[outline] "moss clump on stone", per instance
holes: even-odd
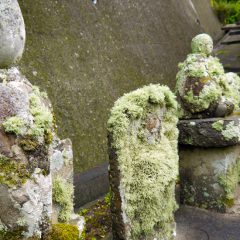
[[[99,200],[92,206],[86,209],[82,209],[79,214],[79,215],[84,216],[86,222],[84,231],[81,235],[80,239],[83,240],[89,240],[103,238],[111,231],[112,222],[111,221],[110,200],[110,193],[108,193],[103,200]]]
[[[35,88],[34,86],[33,91],[30,95],[30,111],[34,118],[34,124],[31,128],[29,134],[30,135],[38,137],[40,136],[44,136],[45,132],[50,129],[52,128],[53,120],[53,116],[49,109],[43,104],[41,99],[42,95],[42,94],[36,86]]]
[[[46,240],[79,240],[79,231],[77,227],[78,226],[71,225],[69,224],[60,223],[52,225],[52,229],[46,238]]]
[[[112,146],[116,150],[121,176],[120,188],[122,204],[123,217],[126,224],[129,224],[132,239],[139,239],[139,236],[146,235],[150,236],[154,229],[160,229],[158,232],[160,238],[164,236],[167,240],[172,238],[172,228],[168,225],[173,222],[173,213],[177,207],[174,195],[175,182],[178,175],[178,163],[177,144],[178,132],[176,125],[178,120],[176,115],[177,109],[177,104],[174,96],[171,92],[168,87],[157,85],[149,85],[127,94],[117,100],[111,112],[111,116],[108,122],[108,129],[111,134],[113,139]],[[142,123],[146,121],[150,113],[163,111],[161,122],[160,137],[149,143],[146,139],[146,126]]]
[[[37,87],[33,87],[32,93],[30,95],[29,104],[30,112],[33,118],[33,119],[32,123],[29,122],[18,116],[14,116],[9,118],[2,124],[5,131],[7,132],[14,133],[18,135],[20,135],[26,138],[44,138],[45,142],[47,143],[51,143],[52,139],[52,135],[51,133],[53,125],[53,116],[51,112],[47,106],[45,106],[43,98],[43,94]]]
[[[230,73],[226,73],[223,77],[224,87],[224,95],[229,101],[233,102],[235,111],[236,110],[239,110],[240,104],[240,78],[236,73],[228,72]]]
[[[28,138],[24,138],[19,141],[19,145],[21,146],[23,150],[28,151],[32,151],[36,150],[36,149],[38,146],[38,144],[35,139],[31,139],[30,137]]]
[[[235,122],[234,121],[230,121],[232,122],[228,123],[224,129],[223,131],[222,129],[222,134],[226,140],[230,140],[231,139],[236,138],[240,139],[240,127],[239,125],[235,125]]]
[[[217,121],[212,124],[212,128],[220,132],[221,131],[223,130],[223,120],[219,120]]]
[[[234,203],[236,188],[239,182],[239,171],[240,161],[238,160],[237,164],[235,164],[231,166],[230,167],[225,174],[221,174],[219,177],[219,184],[223,187],[224,193],[224,195],[221,200],[223,204],[227,207],[231,207]]]
[[[22,133],[24,128],[26,124],[23,119],[19,118],[21,117],[13,116],[15,117],[11,117],[6,120],[3,124],[3,125],[5,132],[11,133],[20,134]]]
[[[58,176],[53,181],[53,201],[59,205],[61,209],[59,215],[59,219],[57,219],[61,222],[67,222],[70,218],[71,213],[72,215],[73,209],[73,185],[69,183],[64,179]]]
[[[0,155],[0,167],[1,171],[0,178],[0,182],[1,184],[5,184],[9,187],[18,186],[20,186],[26,182],[31,176],[31,175],[27,169],[25,164],[20,163],[12,159],[8,158],[3,155]]]

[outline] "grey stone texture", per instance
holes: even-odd
[[[51,224],[57,223],[62,206],[53,201],[53,183],[58,176],[66,182],[68,187],[73,189],[73,159],[72,144],[70,139],[60,140],[56,135],[51,112],[51,105],[45,93],[39,91],[37,87],[32,85],[19,71],[17,68],[0,69],[0,72],[0,148],[0,239],[7,240],[13,235],[18,239],[29,239],[27,238],[45,239]],[[70,218],[65,221],[77,226],[81,234],[85,225],[84,218],[74,214],[73,203],[73,195],[68,198],[70,209],[68,209]]]
[[[50,150],[51,172],[52,178],[53,180],[59,177],[64,180],[69,184],[73,185],[73,159],[72,144],[70,139],[60,140],[60,139],[56,137],[51,145]],[[58,223],[59,219],[59,213],[62,209],[62,206],[57,203],[53,201],[52,224]],[[72,211],[74,214],[74,210],[72,207]],[[73,200],[73,195],[72,197],[72,202]]]
[[[25,27],[24,22],[19,5],[17,0],[1,0],[0,5],[0,68],[7,67],[13,64],[21,58],[24,49],[25,41]]]
[[[180,186],[181,184],[180,198],[182,203],[193,206],[222,212],[234,212],[239,214],[239,199],[238,195],[239,171],[239,159],[240,147],[238,146],[215,148],[209,148],[185,147],[181,146],[179,149],[180,173]]]
[[[75,160],[75,173],[86,171],[107,161],[107,148],[106,127],[109,111],[114,101],[124,93],[150,83],[162,83],[174,88],[177,69],[177,64],[184,59],[190,48],[189,44],[193,36],[201,32],[208,32],[216,41],[221,34],[220,26],[210,7],[209,1],[195,0],[192,5],[191,1],[161,0],[136,1],[132,0],[99,0],[95,6],[91,0],[71,1],[67,0],[59,1],[42,0],[36,5],[35,1],[29,0],[19,0],[28,33],[28,40],[21,64],[21,69],[32,82],[46,89],[55,109],[60,137],[64,138],[68,137],[72,138]]]
[[[8,70],[0,70],[0,102],[1,100],[0,120],[1,127],[0,134],[0,199],[1,204],[0,213],[0,238],[5,240],[11,237],[7,234],[17,234],[16,238],[21,236],[23,240],[32,237],[40,238],[44,237],[48,230],[50,222],[52,209],[52,182],[50,172],[50,161],[48,155],[48,147],[41,136],[37,137],[30,136],[28,131],[35,126],[34,118],[30,109],[30,97],[33,92],[33,87],[27,79],[19,72],[17,68],[12,68]],[[47,107],[43,99],[39,98],[39,107]],[[15,120],[10,125],[9,121],[13,116]],[[22,127],[21,120],[26,125]],[[9,125],[4,125],[7,121]]]
[[[202,147],[223,147],[236,145],[240,143],[240,118],[236,116],[235,117],[219,118],[194,119],[188,120],[180,120],[178,124],[179,134],[179,144],[191,146]]]

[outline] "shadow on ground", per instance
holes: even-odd
[[[186,206],[181,206],[179,210],[178,210],[176,214],[177,230],[177,236],[174,240],[240,240],[240,215],[228,214],[224,214],[212,212],[205,210],[195,208]],[[103,240],[113,240],[110,233]]]
[[[176,240],[240,240],[240,215],[233,215],[216,213],[191,207],[182,206],[176,213],[177,229],[177,235]]]

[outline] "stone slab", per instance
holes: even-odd
[[[203,147],[220,147],[231,146],[236,145],[240,143],[240,118],[236,116],[233,117],[223,118],[194,119],[188,120],[180,120],[178,124],[179,134],[179,144],[194,146]]]

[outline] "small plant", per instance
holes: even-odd
[[[234,23],[240,20],[240,1],[238,0],[211,0],[211,4],[213,8],[216,12],[221,22],[227,24]]]

